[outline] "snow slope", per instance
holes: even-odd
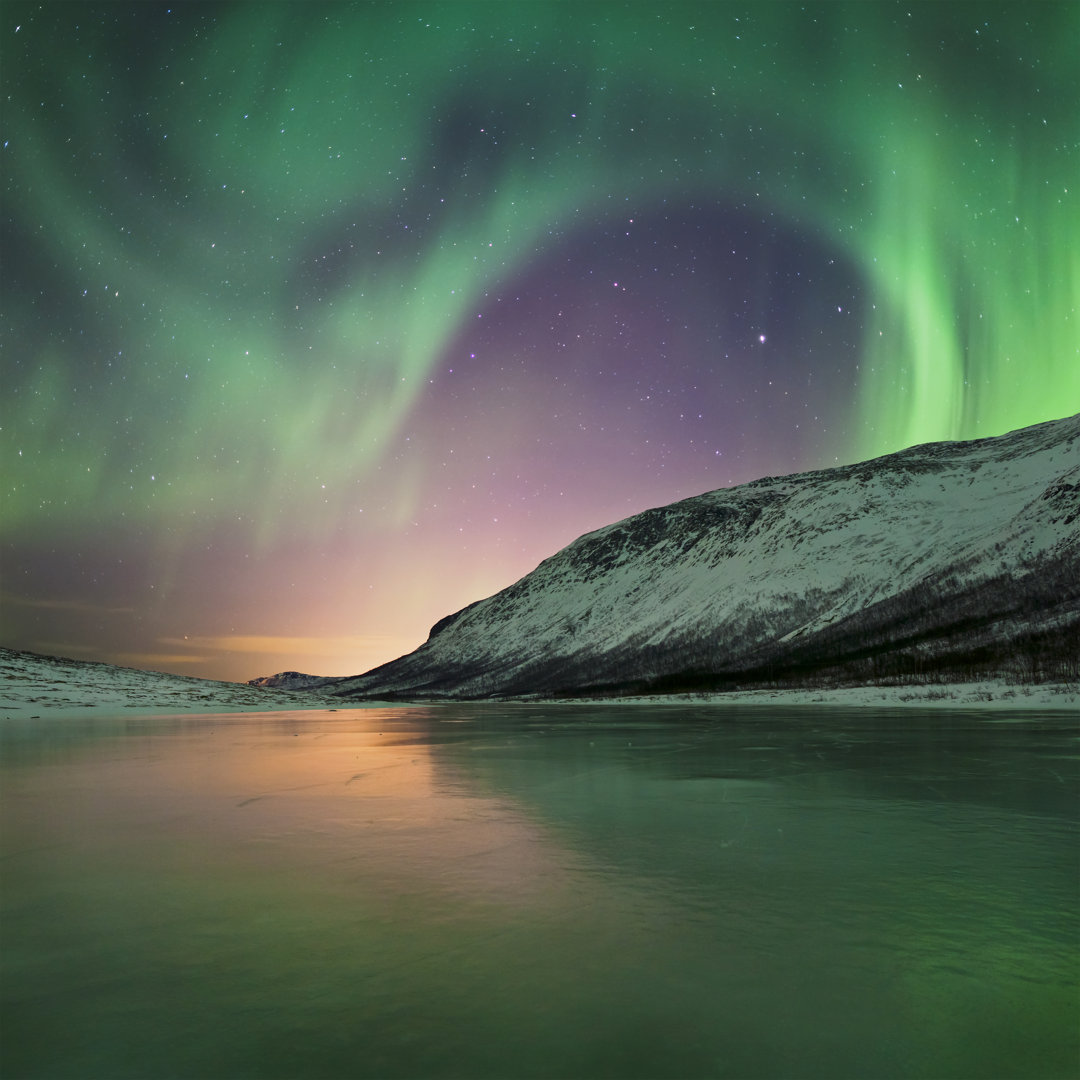
[[[857,465],[751,482],[653,509],[581,537],[513,585],[438,622],[419,650],[356,678],[335,681],[333,692],[352,695],[455,696],[649,690],[703,690],[765,685],[1003,676],[1013,681],[1075,678],[1080,639],[1080,419],[1079,415],[984,440],[923,445]]]
[[[0,719],[84,716],[90,708],[101,714],[134,709],[138,714],[286,710],[340,707],[340,700],[317,694],[258,689],[246,685],[221,682],[42,655],[0,648]]]

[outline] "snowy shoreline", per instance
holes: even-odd
[[[236,712],[275,712],[287,710],[348,709],[371,708],[376,703],[348,702],[322,694],[252,687],[246,684],[222,682],[0,649],[0,719],[83,719],[93,715],[167,715]]]
[[[93,715],[165,715],[238,712],[327,711],[488,703],[476,700],[402,701],[363,701],[309,691],[287,691],[40,656],[0,649],[0,719],[83,719]],[[492,699],[491,705],[698,706],[764,706],[973,709],[1003,711],[1072,711],[1080,718],[1080,686],[1061,684],[1014,684],[1003,680],[972,683],[932,683],[779,690],[773,689],[708,694],[698,693],[653,696]]]
[[[874,685],[829,688],[769,689],[715,693],[697,693],[607,698],[548,699],[543,704],[572,704],[621,705],[637,704],[670,705],[676,704],[730,706],[830,706],[870,708],[915,708],[1073,711],[1080,717],[1080,687],[1057,683],[1037,684],[1014,684],[1003,680],[965,683]]]

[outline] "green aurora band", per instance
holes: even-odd
[[[630,204],[716,202],[748,207],[831,246],[861,270],[872,305],[858,370],[857,411],[839,454],[852,461],[923,441],[992,435],[1080,408],[1080,67],[1080,5],[821,4],[576,6],[521,4],[408,6],[224,5],[202,32],[134,60],[101,62],[93,25],[46,45],[5,28],[8,209],[53,275],[56,296],[8,294],[3,460],[37,464],[33,482],[11,472],[2,509],[6,528],[31,535],[44,507],[52,521],[186,519],[196,531],[232,514],[246,491],[279,491],[312,526],[334,526],[342,509],[308,494],[313,473],[325,484],[352,484],[378,466],[449,345],[495,290],[582,223]],[[350,227],[370,221],[369,242],[325,274],[318,263]],[[91,332],[40,332],[42,315],[71,304]],[[281,526],[278,500],[253,515],[254,535],[270,544]],[[461,135],[486,119],[498,124],[498,139]],[[450,166],[430,149],[440,138],[459,160]],[[136,131],[124,93],[142,100]]]

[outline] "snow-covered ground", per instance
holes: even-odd
[[[1001,681],[915,685],[874,685],[842,687],[828,689],[764,690],[706,694],[684,694],[597,699],[574,699],[574,703],[619,704],[690,704],[873,707],[879,708],[912,707],[970,708],[1004,710],[1061,710],[1075,712],[1080,723],[1080,687],[1061,684],[1015,684]]]
[[[105,713],[172,714],[201,712],[264,711],[365,707],[367,703],[349,702],[316,693],[259,688],[243,684],[220,682],[0,649],[0,719],[46,717],[85,716],[89,709]]]
[[[85,717],[90,709],[101,715],[208,713],[255,711],[350,709],[379,706],[383,703],[338,698],[315,692],[291,692],[41,656],[0,649],[0,719]],[[1080,687],[1056,685],[1012,685],[1002,682],[931,685],[869,686],[820,690],[770,691],[574,700],[565,704],[824,705],[883,707],[907,706],[1015,710],[1073,710],[1080,720]],[[386,707],[409,707],[398,701]]]

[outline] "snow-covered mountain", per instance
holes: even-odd
[[[269,676],[265,676],[254,679],[248,681],[247,685],[256,687],[289,690],[300,690],[319,689],[337,681],[335,678],[310,675],[295,671],[288,671]]]
[[[991,673],[1015,679],[1076,679],[1080,665],[1080,418],[1079,414],[989,439],[923,445],[856,465],[756,481],[652,509],[579,538],[514,584],[439,621],[418,650],[355,678],[334,681],[333,692],[350,696],[473,697],[510,694],[696,689],[904,677],[972,678]]]

